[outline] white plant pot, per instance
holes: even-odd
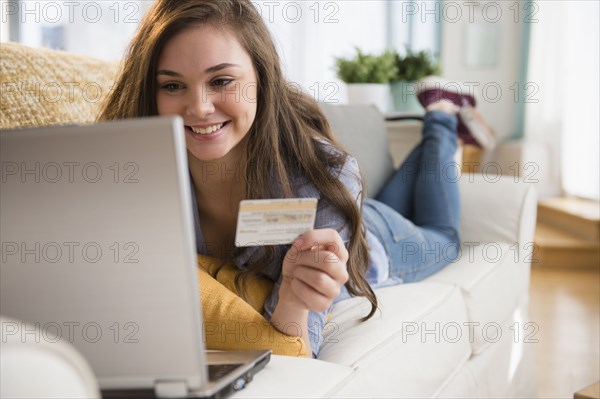
[[[350,84],[347,84],[348,104],[367,105],[373,104],[377,106],[382,113],[388,112],[390,110],[391,98],[391,93],[389,84],[361,83],[354,83]]]
[[[414,113],[423,113],[423,108],[416,95],[417,83],[413,81],[395,81],[391,83],[391,92],[393,100],[393,107],[395,111]]]

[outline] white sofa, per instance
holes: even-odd
[[[459,260],[437,274],[420,283],[400,285],[376,290],[381,305],[376,317],[362,324],[356,321],[370,307],[367,301],[357,298],[338,303],[325,330],[326,338],[317,360],[273,356],[272,360],[236,398],[271,397],[488,397],[536,397],[531,346],[536,340],[536,324],[528,324],[528,293],[531,249],[536,216],[536,196],[532,187],[508,177],[493,181],[480,175],[464,175],[460,181],[462,206],[461,231],[464,247]],[[96,383],[89,376],[89,369],[72,347],[48,348],[52,346],[10,342],[2,344],[2,397],[31,396],[43,392],[72,397],[97,392]],[[348,113],[352,109],[339,107],[345,118],[333,115],[331,120],[351,124],[360,129],[361,122],[351,120],[351,113],[367,122],[370,110]],[[377,148],[377,140],[370,134],[369,152]],[[30,380],[37,380],[40,390],[30,391]],[[373,171],[365,167],[367,175]],[[361,162],[360,152],[355,152]]]
[[[94,398],[99,396],[99,388],[91,368],[82,355],[77,352],[72,345],[65,341],[51,340],[35,338],[43,336],[39,326],[29,325],[23,330],[28,332],[25,340],[21,333],[14,333],[24,326],[22,322],[4,317],[0,317],[2,336],[0,343],[0,397],[8,399],[23,398]]]
[[[326,338],[317,360],[275,356],[246,389],[237,393],[234,397],[489,397],[535,397],[536,393],[532,357],[532,346],[536,338],[535,324],[528,324],[528,291],[531,253],[536,216],[536,198],[534,188],[514,179],[464,175],[460,180],[462,204],[461,231],[464,246],[461,258],[439,273],[420,283],[402,285],[378,290],[380,309],[375,317],[363,324],[356,321],[370,306],[362,299],[350,299],[337,304],[325,331]],[[98,389],[84,360],[68,344],[50,347],[29,342],[7,341],[2,335],[0,384],[2,397],[80,397],[97,395]],[[369,193],[376,193],[392,170],[384,119],[373,107],[324,106],[335,132],[359,160],[367,179]],[[51,108],[50,115],[76,121],[75,114],[88,115],[96,104],[82,103],[80,109],[66,102],[63,115]],[[2,71],[8,73],[22,65],[40,65],[40,59],[26,64],[10,61],[8,50],[3,47]],[[31,120],[41,114],[47,104],[32,102]],[[48,53],[49,64],[61,56]],[[81,78],[61,75],[62,82]],[[32,73],[31,69],[17,73],[25,76]],[[37,390],[31,390],[31,381],[36,381]],[[29,57],[38,57],[37,53],[24,52]]]
[[[374,318],[364,323],[356,322],[371,306],[366,300],[355,298],[337,303],[326,329],[325,342],[316,360],[275,357],[245,390],[236,394],[235,398],[270,397],[452,397],[458,398],[513,397],[533,398],[537,396],[533,358],[533,346],[536,341],[537,325],[528,322],[528,297],[531,258],[536,217],[536,197],[534,188],[511,177],[462,175],[459,182],[461,197],[461,238],[464,242],[460,259],[423,282],[384,288],[376,291],[381,309]],[[391,168],[387,147],[387,136],[382,116],[372,107],[324,106],[334,131],[358,159],[372,193],[380,188]]]

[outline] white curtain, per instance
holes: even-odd
[[[527,14],[532,17],[528,80],[529,86],[525,93],[526,119],[525,125],[526,139],[547,146],[552,161],[540,166],[546,169],[539,171],[546,179],[542,194],[565,194],[600,200],[600,175],[599,154],[600,150],[599,99],[599,3],[595,1],[536,1]]]

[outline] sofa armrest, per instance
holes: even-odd
[[[97,382],[90,366],[80,353],[66,341],[57,339],[50,330],[42,332],[39,327],[4,317],[0,317],[0,323],[2,331],[2,339],[0,343],[0,397],[13,398],[35,398],[39,397],[72,398],[99,398],[100,394]]]
[[[533,238],[535,229],[537,212],[537,196],[533,185],[519,181],[515,181],[515,177],[486,177],[480,174],[463,174],[459,184],[461,200],[461,241],[465,243],[469,242],[486,243],[492,242],[517,243],[520,250],[531,250],[533,245]]]

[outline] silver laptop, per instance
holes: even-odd
[[[73,344],[89,362],[105,396],[145,391],[158,397],[199,397],[222,396],[243,388],[270,359],[270,351],[214,352],[205,350],[196,271],[197,266],[186,149],[182,120],[178,117],[154,117],[82,126],[70,126],[4,131],[0,132],[1,170],[0,205],[2,260],[0,271],[0,314],[37,325],[44,331],[38,339],[65,340]],[[24,330],[23,339],[35,339]]]

